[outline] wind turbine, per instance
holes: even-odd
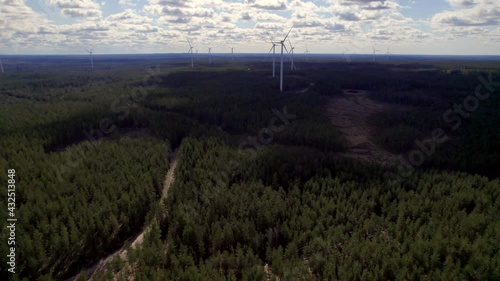
[[[375,61],[375,56],[377,51],[381,51],[380,50],[376,50],[374,46],[372,44],[373,52],[373,61]]]
[[[209,64],[212,64],[212,52],[211,54],[212,47],[208,46],[207,49],[208,47],[209,60]]]
[[[293,28],[293,26],[292,26],[289,31],[286,35],[284,39],[274,43],[281,45],[281,59],[280,78],[280,91],[283,92],[283,79],[284,71],[283,66],[284,60],[283,54],[284,56],[284,48],[288,53],[288,51],[285,45],[285,42],[288,37],[290,33]]]
[[[191,44],[190,40],[188,38],[187,40],[190,47],[188,51],[189,54],[190,52],[191,56],[191,67],[194,68],[194,62],[193,47]]]
[[[308,62],[308,54],[311,52],[308,50],[307,43],[306,45],[306,51],[304,53],[306,57],[306,61]]]
[[[350,63],[351,61],[350,56],[348,55],[346,55],[345,51],[346,51],[343,47],[343,49],[342,56],[343,54],[345,61],[346,59],[346,62]]]
[[[273,52],[273,77],[275,77],[275,48],[277,45],[276,43],[272,41],[272,37],[270,41],[272,45],[271,49],[269,50],[268,54],[272,52],[271,51]]]
[[[289,43],[291,50],[290,48],[289,54],[291,55],[290,59],[291,57],[291,70],[296,70],[296,67],[294,63],[294,51],[295,47],[293,47],[293,46],[290,39],[288,38]]]
[[[92,57],[93,51],[93,46],[90,50],[88,49],[85,50],[90,54],[91,67],[92,69],[94,68],[93,59],[93,55]]]
[[[386,59],[389,60],[389,56],[393,54],[390,52],[390,48],[388,46],[387,51],[387,55]]]
[[[231,48],[232,60],[233,62],[234,60],[234,43]]]

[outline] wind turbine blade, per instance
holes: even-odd
[[[287,34],[283,40],[284,41],[287,39],[290,33],[294,27],[295,26],[292,26]]]
[[[269,51],[266,55],[264,59],[264,61],[267,61],[270,56],[272,56],[272,53],[274,46],[272,46]]]

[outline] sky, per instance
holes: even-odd
[[[302,53],[307,49],[312,53],[328,53],[371,54],[374,48],[378,54],[481,55],[500,55],[500,0],[268,0],[39,0],[0,0],[0,54],[81,54],[92,48],[95,54],[164,53],[186,53],[189,49],[188,38],[199,53],[207,53],[210,46],[213,53],[229,53],[234,45],[234,53],[267,53],[271,47],[270,40],[282,40],[293,25],[289,38],[297,53]]]

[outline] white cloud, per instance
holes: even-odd
[[[23,0],[0,0],[0,38],[3,39],[19,35],[34,33],[38,31],[38,27],[41,23],[45,23],[46,20],[27,6]]]
[[[74,18],[83,17],[98,17],[102,15],[101,9],[99,4],[92,0],[47,0],[47,4],[55,6],[59,8],[62,15],[68,17],[76,17]]]
[[[246,0],[248,1],[244,1],[250,6],[258,9],[269,10],[286,10],[287,8],[287,1],[283,0]]]
[[[432,44],[444,38],[449,39],[460,37],[482,40],[487,44],[498,44],[500,19],[499,0],[447,0],[451,10],[442,11],[433,16],[429,15],[432,19],[417,22],[399,13],[404,7],[396,0],[325,0],[321,1],[297,0],[147,0],[146,4],[133,0],[120,0],[106,3],[102,0],[37,0],[27,5],[27,0],[0,0],[0,48],[8,43],[28,48],[49,48],[70,50],[82,45],[101,44],[124,50],[154,47],[159,49],[164,48],[167,41],[183,50],[187,35],[200,43],[206,41],[225,48],[231,42],[246,48],[258,48],[271,37],[278,38],[285,35],[291,25],[296,26],[291,34],[294,43],[317,42],[315,47],[329,50],[340,42],[352,41],[371,51],[371,44],[406,44],[410,46],[421,43]],[[112,4],[120,10],[110,15],[105,15],[104,8]],[[428,31],[432,26],[432,34]]]
[[[499,38],[498,26],[500,25],[500,0],[448,0],[452,9],[435,14],[431,19],[430,24],[436,37],[444,37],[451,41],[461,38],[468,38],[470,42],[478,45],[482,42],[493,43]]]
[[[476,0],[447,0],[447,1],[451,6],[455,8],[466,7],[470,7],[476,5],[478,1]]]
[[[463,26],[465,27],[470,26],[498,26],[500,23],[500,0],[447,0],[454,9],[451,11],[446,11],[438,13],[433,17],[432,21],[434,25]]]
[[[128,8],[129,7],[135,7],[137,5],[137,1],[131,0],[118,0],[119,5],[122,7]]]

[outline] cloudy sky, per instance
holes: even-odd
[[[210,45],[213,52],[227,53],[234,44],[235,52],[267,52],[270,47],[269,39],[280,40],[293,25],[290,37],[298,52],[304,52],[307,46],[312,53],[343,53],[360,54],[371,53],[373,45],[381,54],[389,51],[394,54],[465,54],[500,55],[500,0],[257,0],[5,0],[0,0],[0,54],[80,54],[92,46],[96,53],[153,53],[188,52],[187,38],[191,39],[196,49],[205,53]]]

